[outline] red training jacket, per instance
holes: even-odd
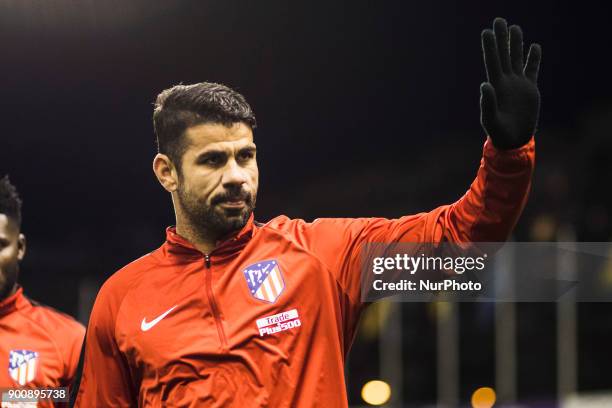
[[[19,287],[15,293],[0,302],[0,362],[2,366],[0,370],[0,388],[47,388],[70,387],[75,376],[85,332],[85,327],[69,316],[53,309],[36,303],[28,299],[23,293],[23,289]],[[36,404],[0,403],[2,407],[24,406],[45,407],[61,406],[47,401],[41,401]]]
[[[347,407],[343,365],[364,306],[360,298],[360,246],[367,242],[501,241],[507,239],[526,202],[535,160],[534,139],[523,147],[509,151],[499,151],[487,140],[477,177],[466,194],[453,204],[440,207],[430,212],[393,219],[318,219],[311,223],[280,216],[263,225],[254,224],[252,217],[244,228],[232,238],[219,244],[209,255],[202,254],[172,228],[167,228],[167,240],[161,247],[128,265],[109,278],[100,290],[92,312],[86,339],[84,369],[76,406],[81,407]]]

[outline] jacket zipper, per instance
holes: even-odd
[[[209,304],[210,304],[215,321],[222,349],[226,352],[228,348],[228,344],[227,340],[222,324],[220,313],[218,307],[216,303],[212,289],[212,275],[210,255],[205,254],[206,276],[206,288]]]

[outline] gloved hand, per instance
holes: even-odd
[[[538,120],[540,103],[540,96],[537,86],[537,79],[541,57],[541,47],[537,44],[531,44],[525,65],[524,65],[522,32],[519,26],[511,25],[509,36],[507,22],[502,18],[495,18],[493,26],[494,30],[486,29],[482,31],[482,44],[488,81],[481,85],[481,123],[486,133],[490,136],[495,147],[506,150],[519,147],[527,143],[535,132]]]

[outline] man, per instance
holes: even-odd
[[[21,232],[21,201],[15,188],[6,176],[0,179],[0,362],[3,366],[0,370],[0,388],[8,389],[29,388],[47,388],[70,387],[74,378],[85,333],[85,328],[71,317],[27,298],[18,282],[19,264],[25,255],[26,247],[26,238]],[[41,400],[37,403],[24,404],[28,406],[53,406],[52,401]],[[22,406],[15,402],[3,402],[1,407]]]
[[[167,241],[158,249],[121,269],[102,286],[93,309],[86,339],[84,369],[76,405],[80,407],[166,406],[179,407],[346,407],[344,359],[349,350],[364,303],[360,296],[360,247],[368,242],[504,241],[517,221],[527,198],[534,161],[534,134],[539,110],[539,95],[536,84],[540,55],[539,45],[532,46],[524,67],[521,30],[516,25],[508,29],[505,20],[496,19],[493,30],[484,30],[482,39],[489,82],[482,85],[482,123],[490,139],[485,143],[482,164],[469,191],[457,202],[432,211],[395,219],[319,219],[311,223],[280,216],[263,225],[252,220],[259,180],[253,132],[256,118],[242,95],[222,85],[207,83],[175,86],[162,92],[157,98],[153,118],[159,149],[152,167],[163,188],[171,194],[176,216],[176,227],[167,228]]]

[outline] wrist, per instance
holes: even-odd
[[[484,156],[491,159],[507,159],[511,161],[535,154],[535,136],[533,136],[526,142],[522,145],[518,147],[507,149],[500,148],[495,145],[493,139],[488,135],[484,147]]]
[[[511,151],[520,149],[526,145],[530,143],[530,141],[534,139],[534,134],[527,138],[522,138],[521,140],[509,142],[502,139],[497,139],[488,134],[488,139],[490,142],[497,150],[510,152]]]

